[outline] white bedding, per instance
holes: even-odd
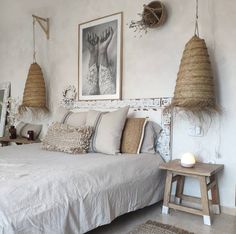
[[[128,155],[110,156],[101,154],[69,155],[64,153],[44,151],[40,149],[40,144],[31,144],[33,145],[13,146],[0,148],[0,233],[9,234],[72,234],[84,233],[98,226],[109,223],[115,218],[125,213],[139,209],[152,204],[162,199],[164,183],[163,172],[157,168],[162,159],[157,155]]]

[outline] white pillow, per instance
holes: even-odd
[[[129,107],[125,107],[116,111],[107,113],[102,113],[99,118],[96,126],[94,136],[92,140],[92,147],[93,151],[107,154],[111,154],[113,155],[120,152],[120,150],[121,138],[126,119],[128,113]]]

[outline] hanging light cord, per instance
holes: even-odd
[[[198,0],[196,0],[196,12],[195,27],[195,31],[194,32],[195,36],[198,36],[199,38],[199,30],[198,21],[199,17],[198,10]]]
[[[33,17],[33,62],[36,63],[36,52],[35,43],[36,45],[35,40],[36,40],[35,37],[35,23],[36,21]]]

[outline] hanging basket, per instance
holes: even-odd
[[[163,3],[159,1],[153,1],[148,4],[149,5],[144,5],[144,9],[142,14],[142,18],[145,25],[146,25],[150,28],[155,28],[161,26],[165,21],[167,17],[167,12],[165,7]]]
[[[28,108],[34,108],[42,110],[44,110],[46,113],[48,110],[46,106],[46,93],[45,84],[43,76],[43,74],[40,67],[37,63],[32,63],[34,64],[31,64],[25,86],[23,98],[23,102],[19,109],[21,113],[23,111],[24,111]]]
[[[205,41],[197,36],[193,36],[190,40],[186,45],[181,62],[178,74],[175,88],[174,97],[170,106],[172,108],[178,108],[191,113],[198,116],[204,113],[211,114],[220,111],[216,103],[213,75],[210,61]]]

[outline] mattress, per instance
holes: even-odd
[[[71,155],[59,152],[53,152],[45,151],[40,148],[40,144],[34,144],[30,145],[14,146],[0,148],[0,233],[5,234],[61,234],[72,234],[84,233],[99,226],[110,223],[114,219],[123,214],[148,206],[161,200],[163,196],[164,180],[165,174],[159,168],[159,164],[163,161],[159,155],[144,154],[136,155],[128,155],[124,154],[114,156],[95,153],[80,155]]]

